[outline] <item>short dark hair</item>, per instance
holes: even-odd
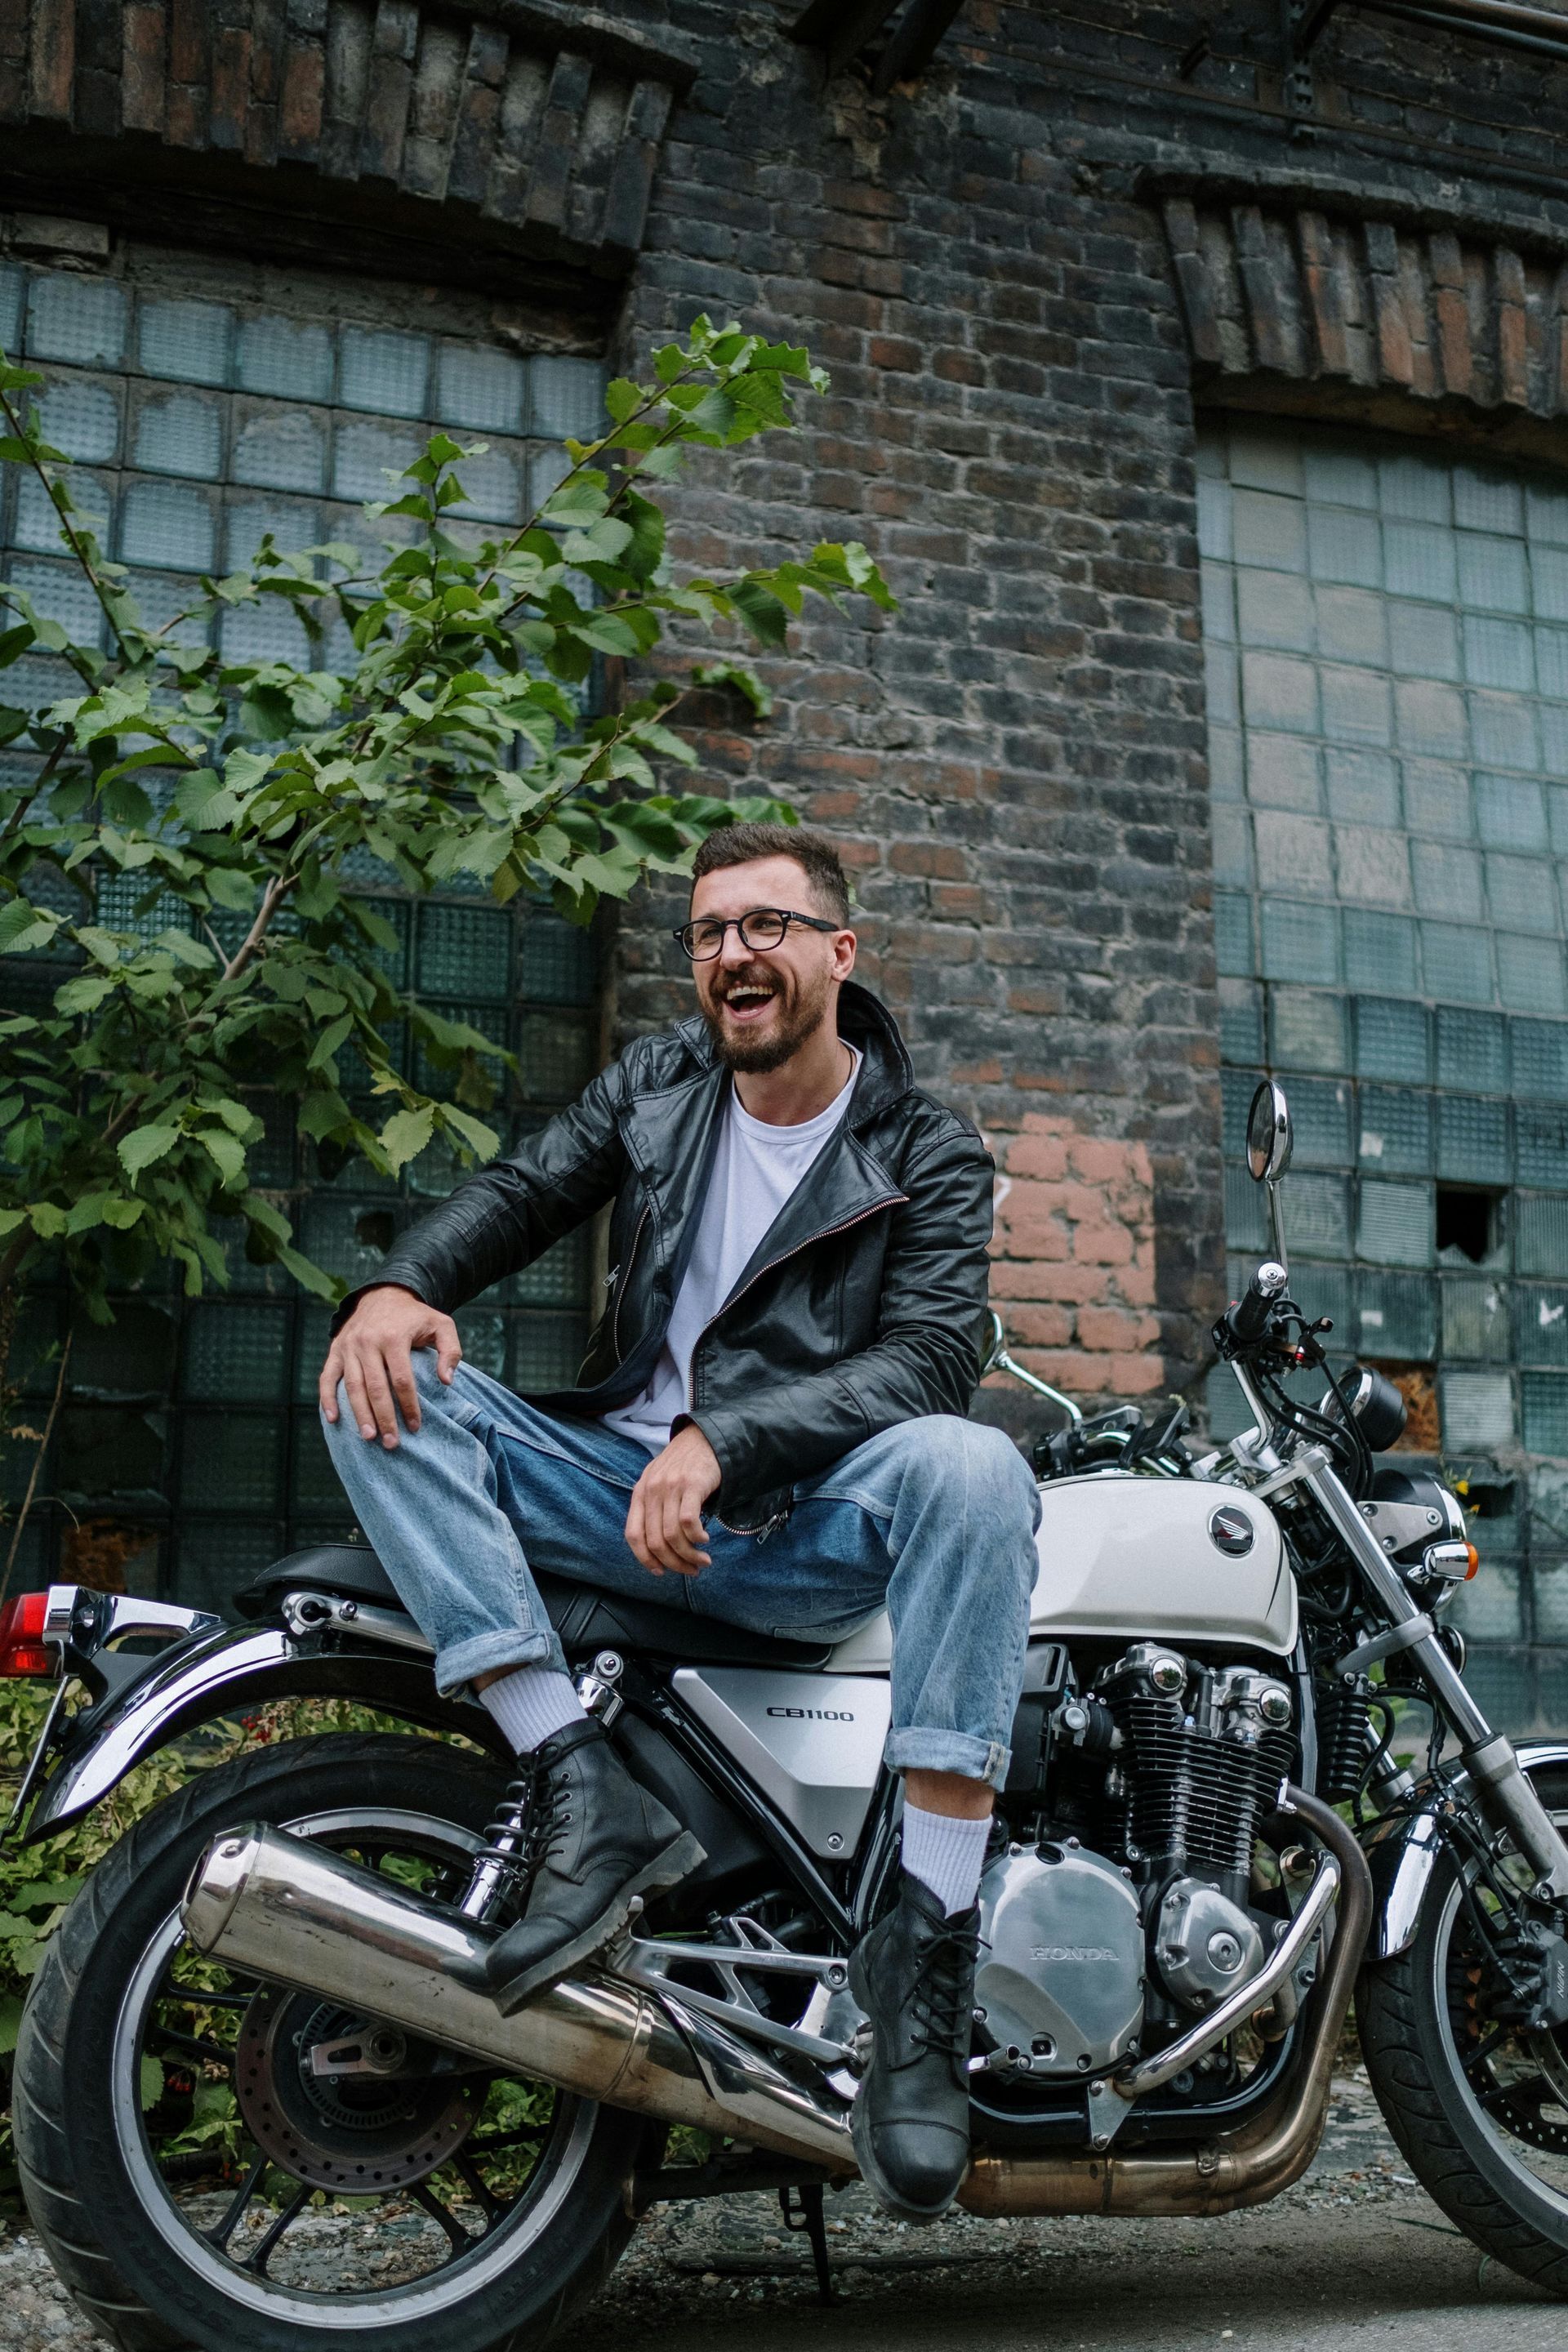
[[[777,823],[744,822],[723,827],[708,835],[696,853],[692,875],[693,884],[710,873],[774,856],[789,857],[802,868],[823,907],[842,925],[850,922],[850,890],[837,850],[829,836],[818,831]]]

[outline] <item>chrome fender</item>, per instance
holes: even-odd
[[[443,1700],[436,1691],[428,1660],[357,1645],[325,1649],[318,1639],[273,1625],[220,1629],[149,1663],[149,1670],[126,1690],[77,1717],[21,1830],[10,1832],[17,1844],[27,1845],[75,1823],[100,1803],[134,1767],[189,1728],[294,1696],[344,1696],[432,1728],[460,1730],[468,1739],[510,1756],[492,1735],[489,1717],[474,1705]]]
[[[1393,1958],[1409,1948],[1415,1937],[1424,1899],[1445,1845],[1435,1815],[1442,1795],[1435,1790],[1417,1811],[1388,1817],[1373,1825],[1365,1842],[1365,1852],[1373,1884],[1373,1919],[1366,1954],[1368,1963]],[[1568,1744],[1538,1742],[1520,1744],[1515,1753],[1525,1773],[1549,1766],[1568,1767]],[[1455,1785],[1464,1785],[1463,1775]]]

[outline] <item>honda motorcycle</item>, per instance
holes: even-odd
[[[479,1960],[527,1881],[529,1806],[482,1709],[437,1695],[426,1644],[372,1551],[357,1543],[297,1552],[238,1598],[246,1624],[65,1585],[14,1601],[0,1619],[0,1671],[59,1677],[9,1834],[29,1845],[78,1822],[148,1756],[201,1727],[300,1694],[352,1698],[419,1733],[298,1738],[193,1774],[99,1865],[54,1936],[26,2005],[15,2065],[15,2129],[27,2208],[63,2279],[99,2330],[119,2346],[287,2352],[353,2341],[365,2352],[470,2352],[540,2343],[597,2288],[652,2200],[774,2190],[823,2260],[822,2195],[854,2176],[849,2119],[868,2047],[845,1962],[895,1878],[900,1791],[880,1760],[890,1711],[886,1618],[830,1648],[770,1639],[573,1582],[545,1588],[580,1692],[634,1774],[697,1835],[707,1860],[589,1967],[504,2019],[480,1987]],[[983,2215],[1215,2215],[1283,2191],[1313,2159],[1351,1998],[1375,2095],[1413,2173],[1476,2244],[1550,2289],[1568,2284],[1568,1744],[1516,1748],[1483,1718],[1443,1608],[1475,1563],[1459,1503],[1426,1469],[1378,1459],[1401,1434],[1403,1400],[1374,1370],[1331,1371],[1326,1338],[1290,1297],[1279,1211],[1290,1137],[1285,1097],[1266,1080],[1249,1120],[1248,1160],[1274,1213],[1274,1253],[1213,1330],[1252,1418],[1243,1435],[1193,1459],[1178,1407],[1157,1427],[1129,1408],[1089,1418],[1011,1361],[996,1324],[989,1362],[1056,1399],[1065,1424],[1037,1450],[1043,1517],[1024,1692],[984,1875],[971,2070],[974,2156],[959,2202]]]

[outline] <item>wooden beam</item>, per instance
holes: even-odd
[[[835,75],[843,69],[892,15],[899,0],[812,0],[791,26],[791,38],[804,45],[825,48],[828,75]]]
[[[917,79],[927,68],[946,31],[963,4],[963,0],[912,0],[909,10],[891,36],[878,62],[872,85],[877,95],[884,95],[899,80]]]

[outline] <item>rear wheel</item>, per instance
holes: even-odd
[[[600,2284],[630,2234],[622,2188],[646,2142],[643,2121],[453,2057],[388,2026],[237,1974],[197,1953],[184,1936],[178,1904],[194,1862],[222,1828],[266,1821],[314,1838],[439,1900],[460,1893],[490,1812],[496,1779],[478,1759],[433,1740],[333,1737],[286,1744],[198,1779],[150,1813],[95,1872],[54,1937],[25,2011],[14,2073],[15,2130],[26,2203],[58,2271],[94,2325],[126,2352],[301,2352],[353,2343],[355,2352],[514,2352],[536,2347]]]
[[[1568,2298],[1568,2027],[1533,2032],[1496,2016],[1477,1919],[1497,1906],[1447,1853],[1433,1872],[1414,1942],[1404,1954],[1363,1970],[1356,2000],[1362,2049],[1380,2105],[1412,2170],[1438,2205],[1476,2243],[1538,2284]],[[1568,1773],[1558,1768],[1531,1776],[1559,1828],[1568,1827]]]

